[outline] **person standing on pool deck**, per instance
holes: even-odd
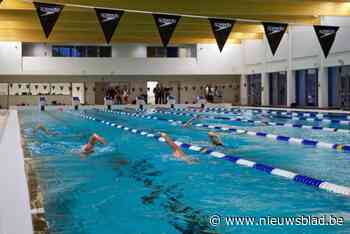
[[[106,140],[100,136],[95,133],[93,133],[89,140],[87,144],[86,144],[82,147],[81,154],[86,155],[90,154],[94,152],[94,147],[98,142],[102,144],[107,144]]]
[[[160,135],[165,141],[169,146],[171,146],[174,152],[174,156],[188,163],[193,163],[196,161],[194,160],[189,158],[175,142],[165,133],[160,133]]]

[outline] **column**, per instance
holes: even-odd
[[[94,92],[95,86],[95,82],[93,82],[89,81],[85,83],[85,87],[87,88],[85,94],[85,103],[88,105],[95,105],[95,90]]]
[[[267,73],[262,73],[261,76],[261,105],[264,106],[268,106],[269,104],[269,100],[270,98],[269,93],[270,95],[269,78],[269,74]]]
[[[247,75],[241,75],[240,82],[240,101],[241,105],[248,105],[248,88]]]
[[[293,57],[293,42],[292,44],[293,36],[293,27],[291,26],[289,27],[288,28],[288,60],[287,79],[287,107],[291,107],[292,102],[293,103],[296,103],[296,71],[293,71],[293,65],[292,67]]]
[[[291,70],[288,70],[287,73],[287,106],[290,107],[291,107],[291,104],[296,102],[296,72]]]
[[[328,68],[321,65],[318,71],[318,102],[319,108],[328,108]]]

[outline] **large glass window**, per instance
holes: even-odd
[[[316,69],[311,69],[307,70],[302,70],[296,71],[296,104],[299,106],[314,106],[312,107],[318,106],[318,70]]]
[[[99,47],[99,56],[97,57],[112,57],[111,52],[111,47],[107,46],[103,46]]]
[[[339,108],[348,109],[350,108],[350,66],[343,66],[339,67],[333,67],[329,68],[328,76],[329,100],[329,106],[331,107],[335,107]]]
[[[87,49],[87,57],[98,57],[98,48],[95,46],[88,46]]]
[[[262,91],[261,86],[261,74],[253,74],[247,76],[247,83],[248,101],[248,105],[256,106],[260,106],[261,104],[261,95]]]
[[[176,57],[196,57],[196,47],[194,46],[186,46],[168,47],[164,47],[151,46],[147,47],[147,57],[167,57],[171,58]]]
[[[52,56],[55,57],[111,57],[111,47],[109,46],[80,46],[60,45],[53,45],[52,48]]]
[[[285,106],[287,103],[287,76],[286,72],[275,72],[269,74],[269,91],[270,97],[269,95],[270,105],[273,106]]]

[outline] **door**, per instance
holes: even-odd
[[[261,76],[260,74],[257,74],[253,75],[248,75],[247,79],[248,97],[248,105],[255,106],[260,106],[261,104]]]
[[[271,73],[269,76],[269,80],[270,96],[269,98],[271,107],[272,106],[285,106],[286,104],[287,95],[286,91],[287,91],[286,87],[287,83],[286,74],[285,72],[274,72],[276,73]]]
[[[82,104],[86,103],[85,102],[85,87],[84,83],[72,83],[72,97],[79,97],[81,105]]]
[[[307,71],[306,80],[306,102],[307,106],[318,106],[318,77],[317,70],[315,69],[311,69]]]
[[[105,82],[96,82],[95,85],[95,104],[98,105],[104,105],[104,98],[106,93],[105,93],[107,85],[109,85]]]
[[[350,74],[345,75],[341,76],[340,83],[341,87],[340,88],[340,98],[341,102],[340,104],[341,108],[350,108]]]
[[[297,71],[296,76],[296,95],[297,105],[302,107],[307,106],[314,106],[312,107],[318,106],[318,70],[316,69],[309,69],[311,70],[307,70]]]
[[[169,82],[169,84],[171,91],[170,89],[170,94],[176,98],[176,103],[181,103],[180,86],[180,82],[176,81],[171,81],[173,82]]]

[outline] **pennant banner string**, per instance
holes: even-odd
[[[120,8],[108,7],[96,6],[79,4],[65,3],[54,3],[56,4],[65,5],[63,6],[82,8],[92,9],[99,8],[111,10],[117,10],[131,13],[150,14],[152,15],[155,14],[170,15],[183,17],[188,18],[208,19],[213,18],[221,19],[226,20],[230,20],[242,22],[253,23],[262,23],[266,21],[262,20],[255,20],[251,19],[233,18],[227,17],[209,16],[198,15],[184,14],[173,13],[163,12],[159,12],[149,11],[137,10]],[[283,21],[270,21],[268,22],[279,23],[285,23],[291,25],[312,25],[314,24],[296,23],[291,23]],[[20,0],[24,2],[30,2],[45,3],[47,2],[37,1],[36,1]]]

